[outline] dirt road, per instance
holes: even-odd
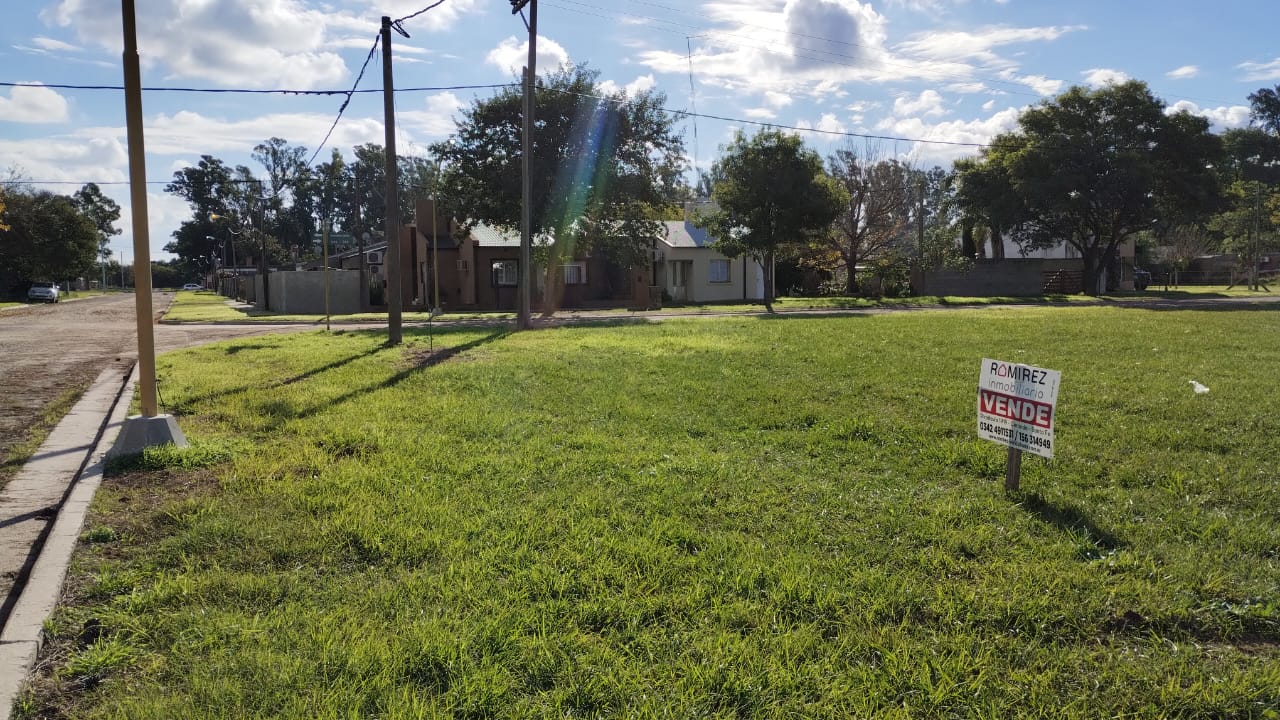
[[[49,305],[29,306],[0,312],[0,487],[20,469],[22,458],[11,456],[12,450],[48,428],[32,428],[50,403],[68,402],[85,389],[104,370],[117,365],[122,373],[136,358],[135,296],[128,294],[95,297]],[[310,326],[256,325],[155,325],[157,352],[242,336],[297,331]],[[154,313],[159,316],[172,301],[172,294],[156,293],[153,297]]]

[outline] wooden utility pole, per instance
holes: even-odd
[[[384,264],[387,281],[388,307],[388,343],[394,345],[401,344],[402,335],[401,256],[399,224],[398,178],[395,138],[394,97],[391,37],[392,22],[389,16],[382,16],[381,38],[383,50],[385,154],[386,176],[385,205],[385,221],[386,257]],[[397,31],[408,38],[407,33],[397,27]]]
[[[139,57],[137,47],[134,0],[122,0],[124,45],[123,58],[131,201],[132,230],[134,249],[135,306],[138,341],[139,389],[141,415],[146,418],[155,417],[157,413],[157,395],[152,300],[152,283],[149,252],[149,229],[147,204],[145,158]]]
[[[532,176],[533,150],[532,134],[534,126],[536,74],[537,0],[528,0],[529,11],[528,30],[528,56],[524,76],[524,101],[522,147],[522,226],[519,269],[519,293],[517,325],[520,330],[532,328],[531,315],[531,256],[533,221],[533,180]],[[513,0],[513,14],[521,10],[524,5]]]

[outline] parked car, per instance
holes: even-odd
[[[27,296],[30,301],[48,302],[53,303],[59,302],[61,294],[57,284],[53,282],[38,281],[33,283],[28,291]]]
[[[188,291],[198,291],[203,289],[202,285],[194,283],[186,283],[182,288],[183,290]]]
[[[1139,268],[1134,270],[1134,286],[1137,291],[1144,291],[1151,284],[1151,272]]]

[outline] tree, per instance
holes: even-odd
[[[79,276],[92,268],[98,253],[98,232],[93,222],[80,212],[72,198],[43,191],[7,194],[6,221],[7,229],[0,230],[0,267],[11,268],[24,278],[53,280]]]
[[[1020,219],[1018,242],[1027,249],[1053,247],[1066,242],[1078,251],[1083,261],[1083,291],[1092,294],[1102,290],[1100,284],[1121,243],[1133,235],[1152,228],[1161,207],[1178,206],[1191,213],[1210,213],[1219,192],[1213,167],[1221,158],[1221,141],[1209,132],[1209,120],[1184,112],[1166,115],[1164,102],[1153,96],[1144,82],[1132,81],[1096,89],[1073,87],[1061,95],[1026,111],[1019,119],[1020,131],[1001,138],[976,162],[962,168],[963,182],[993,180],[975,196],[993,202],[993,194],[1008,191],[1010,196],[989,213],[1000,220]]]
[[[96,184],[90,183],[85,185],[73,195],[73,200],[78,210],[92,222],[97,231],[99,244],[98,251],[99,258],[105,260],[110,256],[110,242],[112,237],[122,232],[114,224],[120,219],[121,211],[120,206],[112,199],[104,195]]]
[[[1237,255],[1247,273],[1249,289],[1258,290],[1257,267],[1262,256],[1277,249],[1277,216],[1280,209],[1280,193],[1272,187],[1258,181],[1237,181],[1227,190],[1228,208],[1216,216],[1208,225],[1223,235],[1223,249]]]
[[[845,294],[852,296],[858,293],[857,268],[859,264],[880,257],[901,241],[912,215],[913,196],[909,169],[897,161],[877,158],[873,152],[861,158],[853,147],[847,147],[837,151],[827,159],[831,175],[843,189],[848,199],[828,232],[820,235],[814,244],[816,248],[838,259],[838,265],[845,269]]]
[[[577,64],[537,78],[537,104],[534,136],[532,234],[553,236],[552,257],[597,250],[620,265],[629,266],[643,261],[662,229],[650,212],[675,196],[685,163],[683,143],[674,126],[674,118],[663,109],[666,99],[661,92],[643,91],[631,97],[621,92],[607,94],[598,84],[599,72]],[[521,226],[522,96],[518,88],[508,88],[463,110],[455,135],[430,149],[442,166],[441,183],[448,191],[441,205],[461,222],[482,222],[513,231]]]
[[[1251,106],[1251,117],[1253,121],[1272,135],[1280,137],[1280,84],[1273,88],[1262,88],[1248,96]]]
[[[713,167],[714,188],[712,197],[718,207],[702,220],[709,233],[717,239],[714,247],[729,257],[747,256],[761,263],[765,271],[765,307],[773,313],[773,270],[776,259],[787,246],[809,243],[826,233],[850,199],[838,182],[825,173],[820,155],[804,146],[798,136],[774,130],[763,130],[750,138],[739,132]]]

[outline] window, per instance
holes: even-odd
[[[561,267],[565,285],[582,285],[586,284],[586,267],[584,262],[576,262],[563,265]]]
[[[730,282],[729,270],[730,268],[730,261],[726,259],[710,259],[709,278],[710,283],[726,283]]]
[[[492,282],[494,286],[517,286],[519,277],[517,260],[495,260],[492,265]]]

